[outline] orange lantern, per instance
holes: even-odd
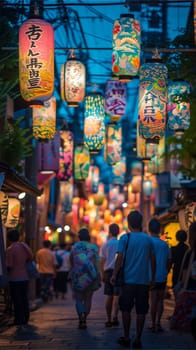
[[[25,101],[34,103],[47,100],[52,96],[54,88],[54,34],[53,27],[45,21],[37,18],[33,18],[28,20],[21,25],[19,32],[19,69],[20,91],[22,96]]]

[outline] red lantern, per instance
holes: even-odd
[[[53,95],[54,85],[54,32],[52,26],[42,19],[29,19],[21,25],[19,32],[19,74],[21,95],[25,101],[30,102],[42,101],[47,100]]]

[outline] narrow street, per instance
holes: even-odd
[[[120,318],[120,327],[105,328],[105,318],[103,290],[101,289],[94,294],[92,310],[88,320],[88,326],[86,330],[78,329],[78,322],[75,310],[74,302],[70,290],[67,296],[66,300],[54,299],[47,304],[44,304],[39,308],[31,313],[30,326],[27,332],[20,335],[16,333],[15,327],[10,327],[3,330],[0,335],[0,349],[6,350],[15,349],[43,349],[47,350],[51,349],[58,350],[81,350],[79,349],[94,350],[102,349],[107,350],[119,350],[123,348],[117,343],[117,339],[123,335],[121,317]],[[173,301],[170,299],[166,299],[162,325],[165,332],[157,333],[153,333],[147,328],[151,326],[149,316],[147,316],[142,342],[145,349],[159,349],[163,350],[170,349],[179,349],[181,350],[196,349],[196,346],[191,335],[187,333],[183,333],[169,330],[169,323],[168,318],[171,314],[173,309]],[[135,326],[134,311],[133,314],[133,320],[131,330],[131,338],[134,338]]]

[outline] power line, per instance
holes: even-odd
[[[73,47],[58,47],[54,49],[58,51],[63,50],[65,50],[64,51],[72,49],[77,51],[78,50],[95,50],[99,51],[100,50],[105,51],[112,50],[112,47]],[[158,51],[161,52],[171,53],[176,52],[196,52],[196,48],[194,47],[190,47],[192,48],[157,48]],[[148,52],[154,52],[156,48],[154,47],[152,48],[141,48],[141,51]],[[6,47],[2,47],[2,50],[18,50],[18,47],[8,46]]]

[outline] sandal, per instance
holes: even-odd
[[[132,347],[135,348],[142,348],[142,344],[141,341],[135,341],[132,343]]]
[[[118,326],[119,324],[119,322],[117,318],[115,317],[114,319],[113,317],[112,326]]]
[[[124,339],[126,338],[122,336],[122,338],[121,336],[118,340],[118,344],[119,344],[127,348],[129,348],[131,344],[130,339]]]
[[[164,332],[164,330],[160,324],[157,324],[156,328],[157,332]]]
[[[79,319],[79,323],[78,328],[82,329],[86,329],[87,328],[86,321],[86,313],[82,313],[81,315],[80,313]]]
[[[86,322],[84,321],[79,321],[79,323],[78,328],[81,329],[86,329],[87,327]]]
[[[156,331],[156,330],[155,326],[150,327],[148,328],[151,332],[155,333]]]

